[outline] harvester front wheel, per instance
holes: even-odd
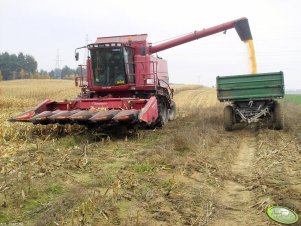
[[[168,111],[169,115],[168,113],[168,119],[171,121],[175,119],[176,117],[176,105],[174,101],[171,101],[171,107]]]
[[[282,130],[284,126],[283,118],[282,107],[278,102],[275,102],[274,106],[273,119],[274,128],[277,130]]]
[[[165,125],[168,121],[168,109],[165,101],[164,100],[160,100],[159,102],[158,100],[158,105],[159,115],[157,123],[158,126],[161,127]]]
[[[233,127],[234,122],[233,117],[234,119],[233,114],[233,107],[229,105],[227,106],[225,106],[224,111],[224,127],[226,131],[230,131],[234,128]]]

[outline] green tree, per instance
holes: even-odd
[[[0,70],[2,71],[3,79],[6,80],[10,79],[11,73],[10,59],[10,55],[6,52],[0,55]]]
[[[61,72],[61,78],[66,78],[66,76],[69,76],[67,75],[72,74],[72,69],[67,66],[64,66],[64,67]]]
[[[22,67],[19,73],[19,77],[20,79],[24,79],[27,77],[27,73],[26,72]]]
[[[24,55],[21,51],[18,55],[14,54],[10,54],[6,52],[1,54],[0,55],[0,70],[2,71],[2,75],[4,80],[22,78],[29,78],[31,74],[32,74],[36,73],[37,67],[37,62],[32,55]]]
[[[17,57],[17,63],[20,67],[21,68],[25,68],[25,57],[23,53],[21,52],[20,52]]]
[[[25,55],[24,69],[28,72],[33,74],[34,73],[37,71],[37,62],[34,58],[33,56],[29,55]]]

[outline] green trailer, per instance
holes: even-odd
[[[217,76],[216,80],[217,94],[218,100],[222,102],[229,102],[230,104],[224,107],[224,126],[226,130],[232,130],[234,125],[235,124],[240,122],[253,123],[262,120],[267,120],[272,121],[274,129],[283,129],[283,119],[281,106],[277,100],[284,97],[284,81],[283,72],[279,72],[252,74],[225,76]]]

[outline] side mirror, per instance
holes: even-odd
[[[79,52],[76,52],[75,55],[75,60],[78,61],[79,57]]]

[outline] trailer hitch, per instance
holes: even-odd
[[[247,122],[249,124],[254,122],[258,122],[260,117],[263,116],[267,116],[265,115],[270,114],[269,109],[268,107],[267,107],[263,109],[258,113],[253,116],[254,117],[249,118],[245,117],[245,115],[238,109],[236,109],[236,111],[240,116],[242,119],[242,121]]]

